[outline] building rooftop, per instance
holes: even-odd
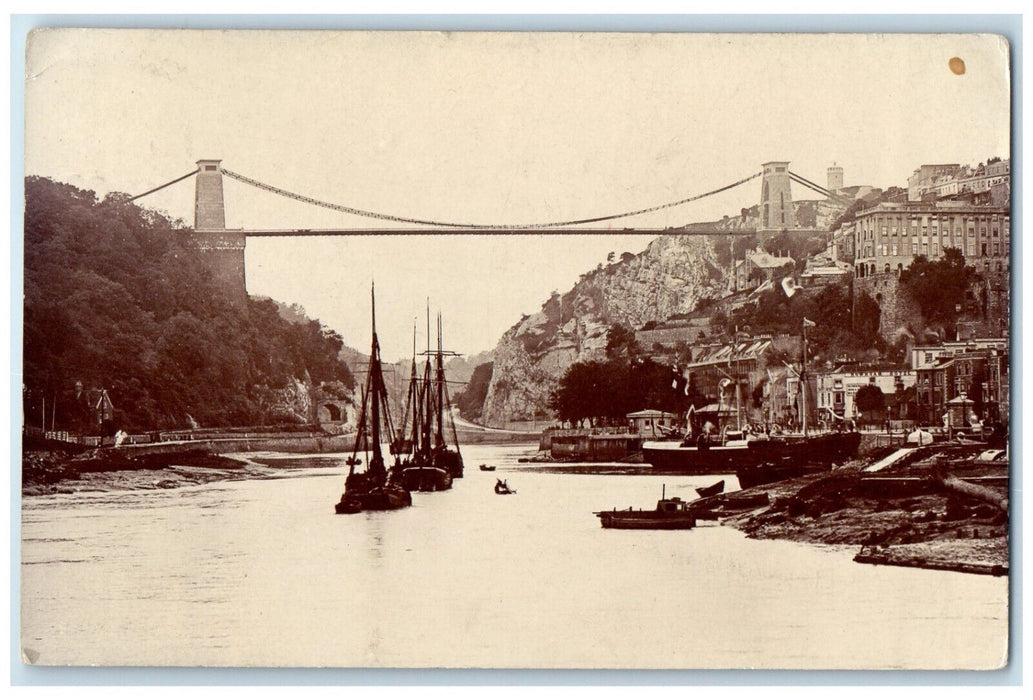
[[[819,372],[828,376],[839,375],[846,377],[860,377],[864,376],[869,377],[873,375],[909,375],[913,373],[912,368],[904,367],[894,363],[876,363],[854,364],[846,363],[836,366],[833,370]]]
[[[765,269],[776,269],[788,265],[795,265],[795,260],[790,257],[783,257],[773,255],[764,251],[757,251],[749,254],[751,262],[756,266]]]
[[[935,344],[917,345],[913,347],[913,350],[924,351],[945,350],[952,349],[952,350],[968,348],[977,349],[988,347],[1008,347],[1009,341],[1008,337],[984,337],[958,341],[950,340],[945,340]]]
[[[862,210],[857,216],[862,216],[881,211],[892,211],[904,213],[915,213],[941,211],[946,212],[950,211],[971,210],[990,213],[1009,214],[1010,208],[1006,206],[980,205],[964,201],[946,200],[936,201],[883,202]]]
[[[653,409],[645,409],[639,411],[627,414],[626,417],[630,419],[643,418],[653,418],[676,417],[678,415],[671,413]]]
[[[770,347],[772,340],[769,336],[741,341],[732,345],[726,344],[701,347],[700,352],[689,366],[689,368],[707,365],[722,364],[737,361],[757,359],[765,351]]]

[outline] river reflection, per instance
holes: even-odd
[[[731,528],[707,524],[690,531],[648,532],[602,530],[593,510],[652,506],[663,490],[687,499],[719,477],[640,474],[590,474],[532,469],[516,460],[534,447],[465,447],[466,475],[448,492],[413,495],[413,507],[389,513],[333,514],[347,468],[342,461],[285,456],[278,478],[218,482],[161,491],[116,491],[33,497],[23,499],[22,643],[42,664],[622,668],[998,668],[1007,650],[1007,579],[853,564],[856,549],[749,540]],[[493,493],[495,478],[507,479],[518,495],[502,497]],[[479,472],[481,462],[498,465],[497,472]]]

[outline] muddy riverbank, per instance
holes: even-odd
[[[37,495],[75,490],[75,483],[88,476],[109,475],[116,481],[125,481],[125,473],[139,473],[131,479],[134,484],[153,484],[160,488],[170,487],[186,480],[197,484],[198,478],[183,479],[184,471],[211,475],[210,480],[227,477],[227,473],[239,472],[246,466],[246,462],[216,454],[203,449],[183,450],[176,452],[132,455],[118,450],[99,449],[80,452],[69,452],[58,450],[25,452],[22,458],[22,495]],[[94,483],[106,480],[94,478]]]
[[[925,451],[923,458],[900,467],[868,472],[871,461],[857,461],[831,471],[743,491],[768,494],[770,505],[729,517],[723,521],[758,539],[785,539],[802,542],[859,545],[860,562],[948,569],[978,573],[1006,573],[1009,561],[1007,500],[1009,467],[1007,461],[979,461],[980,447],[959,451],[950,447]]]

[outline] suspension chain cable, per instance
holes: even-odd
[[[130,198],[130,202],[156,192],[181,181],[198,174],[201,169],[197,169],[189,173],[143,193]]]
[[[792,179],[800,184],[813,190],[829,198],[838,200],[842,203],[849,203],[853,201],[850,198],[831,191],[789,170],[789,174]]]
[[[490,230],[543,229],[606,221],[655,212],[691,202],[726,191],[759,177],[762,173],[758,172],[723,187],[676,201],[647,208],[602,216],[581,219],[544,223],[513,225],[457,223],[404,217],[374,212],[322,201],[269,185],[226,169],[222,167],[221,172],[229,177],[249,185],[292,199],[317,206],[359,216],[403,223],[456,228]]]

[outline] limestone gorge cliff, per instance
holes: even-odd
[[[669,235],[654,239],[645,251],[637,255],[626,253],[618,260],[587,273],[565,294],[554,293],[538,313],[523,318],[503,335],[495,350],[492,377],[482,412],[482,422],[492,426],[503,426],[509,421],[530,420],[547,412],[549,395],[558,380],[572,363],[583,360],[600,359],[604,354],[608,326],[617,323],[636,328],[651,320],[663,320],[674,314],[690,312],[701,299],[721,297],[726,293],[727,249],[722,253],[718,241],[708,236]]]

